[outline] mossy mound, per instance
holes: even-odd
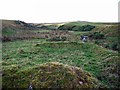
[[[100,84],[98,83],[97,79],[95,79],[92,75],[87,72],[84,71],[80,68],[66,65],[56,62],[52,62],[48,63],[42,64],[41,65],[24,70],[20,71],[17,71],[17,69],[14,65],[13,68],[6,70],[4,70],[3,77],[3,88],[27,88],[31,85],[34,88],[95,88],[99,87]]]

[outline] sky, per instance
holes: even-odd
[[[0,19],[18,20],[20,20],[31,23],[52,23],[59,22],[76,21],[81,21],[98,22],[118,22],[118,4],[119,0],[0,0],[0,11],[1,11],[0,15]]]

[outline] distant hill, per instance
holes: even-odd
[[[23,21],[17,20],[2,20],[2,38],[1,36],[2,41],[9,41],[19,39],[24,39],[22,38],[26,39],[24,38],[30,38],[34,34],[30,31],[33,30],[35,30],[39,29],[35,26],[31,24],[27,23]]]
[[[30,24],[23,21],[17,20],[2,20],[2,29],[8,29],[6,28],[17,29],[35,29],[36,27],[35,26]]]
[[[63,30],[74,31],[80,31],[80,35],[78,34],[76,34],[80,37],[83,33],[83,35],[88,35],[91,41],[95,42],[97,44],[107,48],[115,50],[119,50],[119,41],[118,43],[119,32],[118,28],[120,25],[119,23],[106,23],[102,22],[104,23],[94,22],[78,21],[74,21],[76,22],[68,22],[63,24],[58,27],[59,30]]]
[[[27,38],[32,37],[32,38],[35,37],[39,37],[41,36],[33,32],[30,31],[33,30],[60,30],[65,31],[63,30],[68,31],[80,31],[80,34],[81,35],[77,34],[79,38],[83,33],[83,36],[85,31],[85,35],[88,35],[91,41],[95,42],[96,44],[101,45],[105,47],[110,49],[117,50],[119,49],[118,39],[119,33],[118,35],[119,31],[118,33],[118,27],[120,24],[116,23],[106,23],[102,22],[104,23],[95,22],[79,21],[66,22],[54,23],[27,23],[23,21],[17,20],[2,20],[2,30],[3,36],[7,37],[11,38],[10,36],[14,37],[13,35],[17,35],[15,37],[20,38],[22,38],[28,36]],[[24,29],[24,33],[23,31]]]

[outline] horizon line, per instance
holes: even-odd
[[[97,23],[120,23],[120,21],[109,22],[107,21],[98,21],[94,22],[88,21],[76,20],[72,21],[71,19],[71,21],[67,21],[55,22],[28,22],[23,20],[17,19],[0,19],[1,20],[5,20],[18,21],[22,21],[28,23],[34,23],[38,24],[36,23],[40,24],[39,23],[43,24],[56,23],[61,23],[74,22],[84,22]]]

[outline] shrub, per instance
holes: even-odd
[[[111,49],[116,50],[120,49],[118,48],[118,44],[117,43],[113,43],[111,46]]]
[[[104,39],[104,34],[103,34],[99,32],[94,32],[92,36],[94,39]]]
[[[110,48],[109,44],[107,44],[106,43],[105,48]]]
[[[66,30],[79,31],[90,31],[94,28],[96,27],[92,25],[91,25],[77,26],[79,25],[63,25],[57,28],[60,30]]]
[[[99,44],[100,42],[96,40],[95,43],[95,44]]]
[[[96,27],[92,25],[85,25],[81,27],[81,31],[90,31],[94,28]]]

